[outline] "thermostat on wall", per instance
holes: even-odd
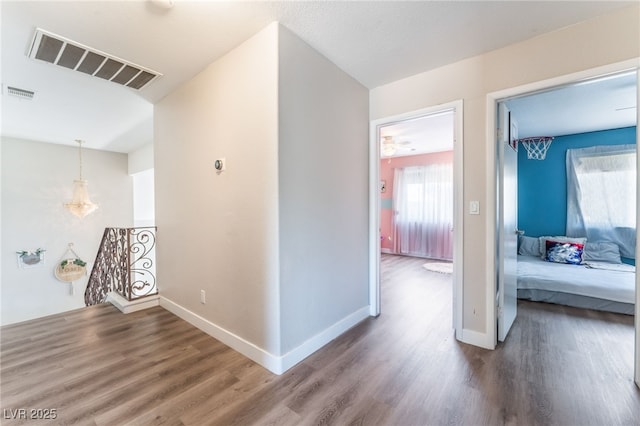
[[[223,158],[215,160],[214,165],[214,167],[218,173],[225,170],[225,166],[226,160],[225,158]]]

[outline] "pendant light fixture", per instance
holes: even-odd
[[[88,187],[88,182],[82,178],[82,148],[83,140],[76,140],[79,146],[79,179],[74,180],[73,193],[72,201],[64,204],[65,208],[77,217],[82,218],[96,210],[99,207],[90,200],[87,189]]]

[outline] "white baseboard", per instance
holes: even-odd
[[[380,249],[381,253],[388,254],[394,254],[394,253],[393,249],[387,248],[382,248]]]
[[[161,297],[159,305],[216,339],[271,371],[276,374],[282,374],[279,358],[248,341],[221,327],[195,313],[192,312],[165,297]]]
[[[455,334],[458,341],[491,350],[495,349],[495,344],[490,339],[488,334],[475,331],[467,329],[462,329],[460,335]]]
[[[283,356],[274,355],[202,317],[186,309],[165,297],[160,297],[160,305],[164,308],[250,359],[276,374],[280,375],[355,325],[369,316],[369,307],[367,306],[358,310],[305,342]]]
[[[354,312],[298,346],[281,357],[281,365],[284,372],[303,360],[351,328],[370,316],[370,309],[368,305]]]
[[[106,301],[117,307],[120,311],[126,314],[150,308],[160,304],[158,295],[150,296],[130,301],[115,292],[110,292],[107,296]]]

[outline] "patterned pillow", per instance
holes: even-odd
[[[584,249],[584,244],[571,242],[562,242],[550,240],[546,240],[546,252],[544,260],[552,262],[579,265],[582,261],[582,256]]]
[[[568,243],[578,243],[584,245],[587,241],[587,239],[583,237],[578,237],[556,236],[538,236],[540,248],[540,255],[543,260],[546,256],[546,241],[549,240],[557,242]]]

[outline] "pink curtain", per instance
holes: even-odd
[[[394,181],[394,248],[397,253],[430,258],[451,260],[453,256],[453,167],[450,163],[410,167],[395,170]]]

